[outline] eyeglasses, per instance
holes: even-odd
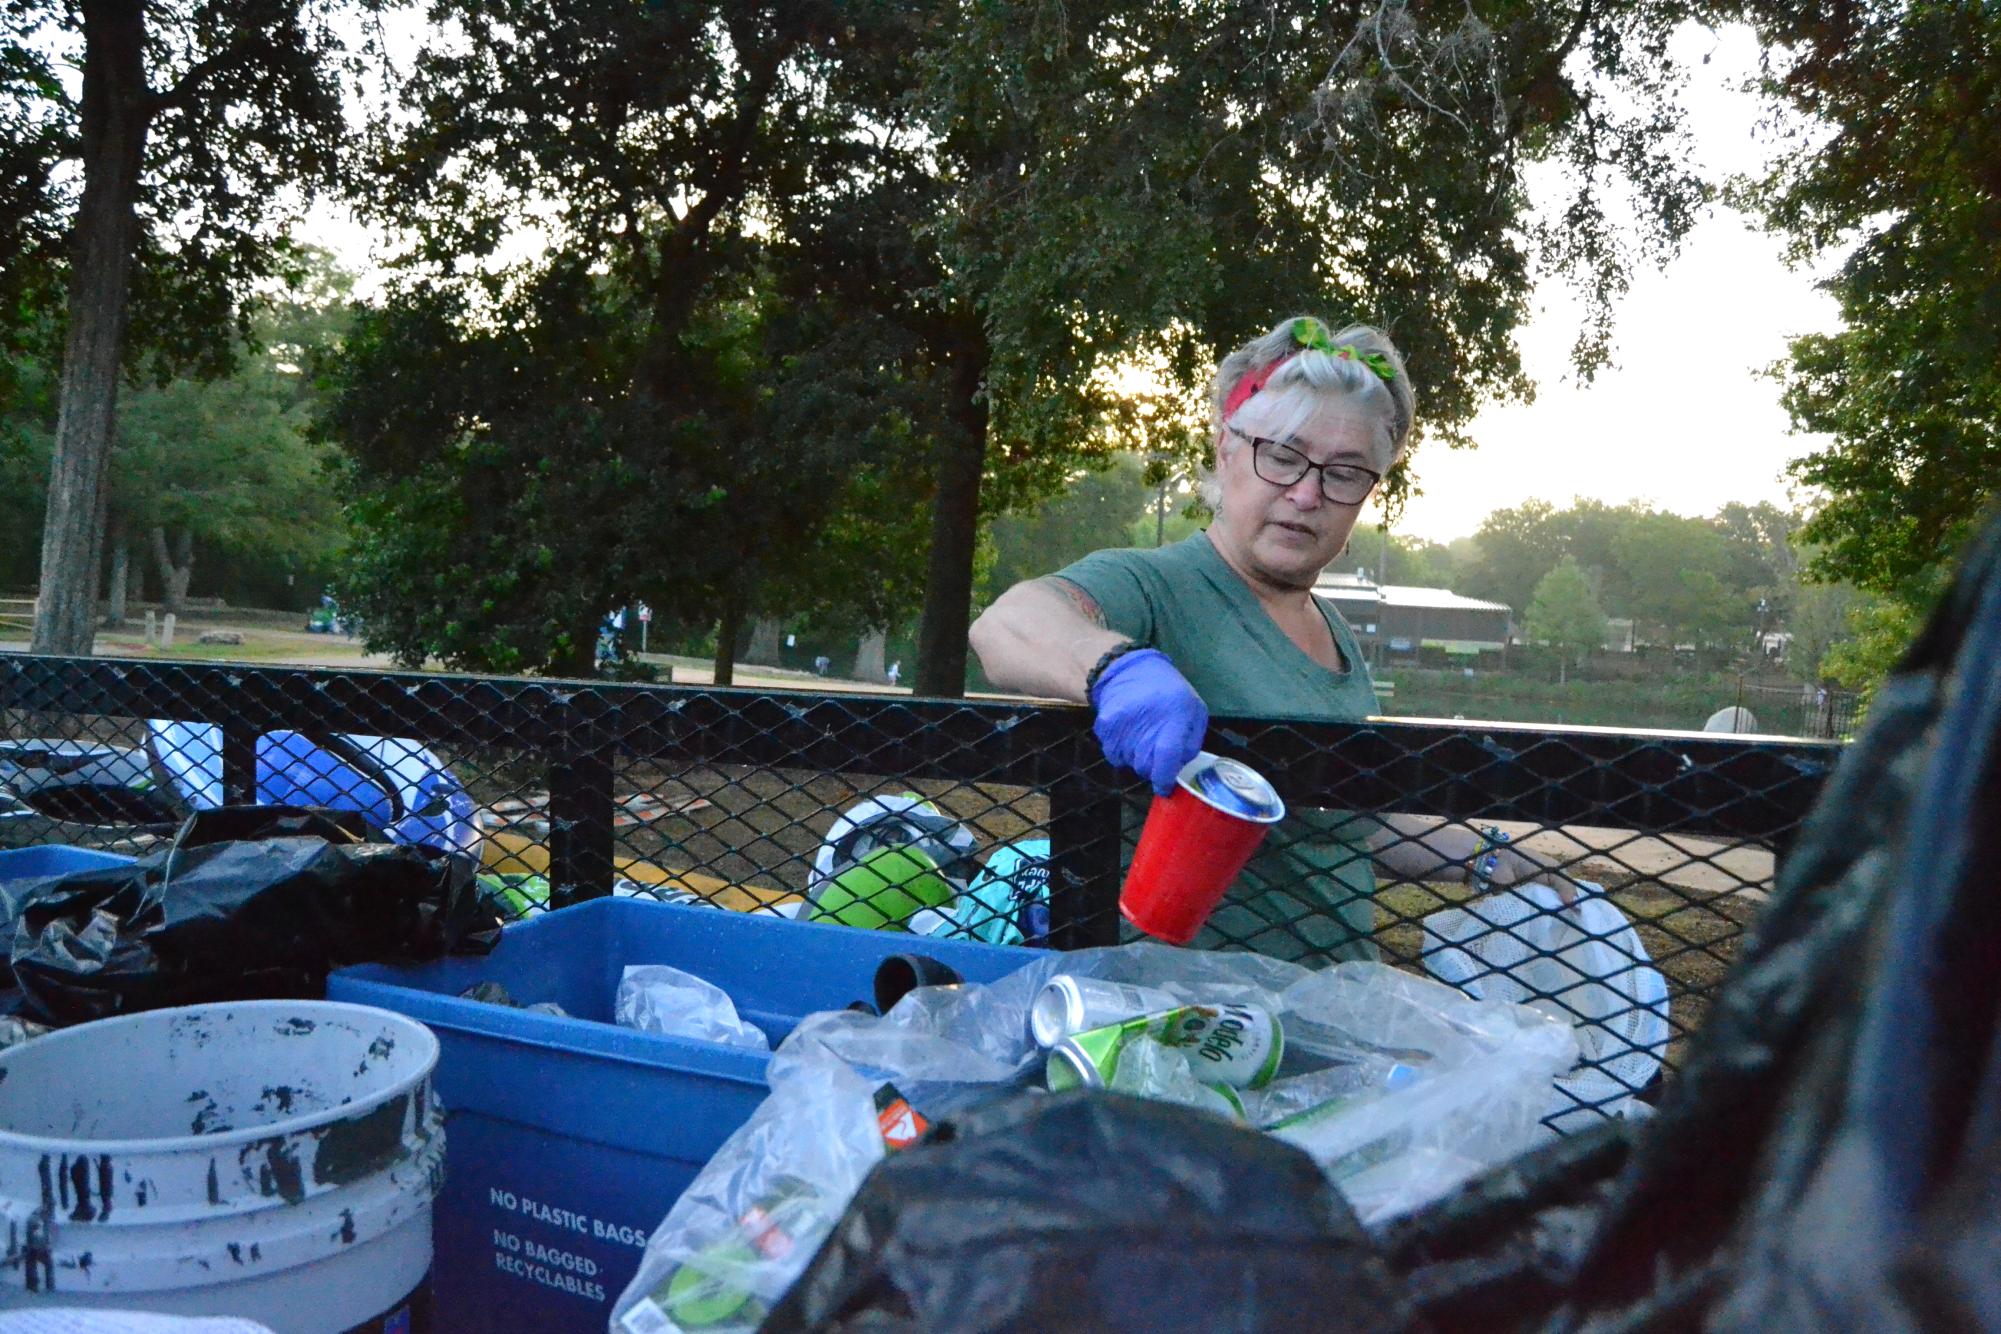
[[[1290,445],[1263,437],[1254,437],[1232,425],[1226,428],[1252,446],[1254,472],[1264,481],[1283,488],[1294,486],[1310,472],[1319,472],[1322,496],[1334,503],[1356,505],[1364,502],[1381,480],[1380,474],[1368,469],[1345,463],[1318,464]]]

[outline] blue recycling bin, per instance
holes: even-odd
[[[435,1089],[447,1112],[446,1181],[435,1212],[437,1330],[491,1333],[605,1330],[612,1303],[634,1274],[647,1238],[698,1171],[766,1096],[767,1054],[625,1029],[610,1024],[617,987],[628,964],[668,964],[705,978],[729,993],[741,1016],[777,1043],[806,1015],[870,997],[877,964],[892,954],[916,952],[944,961],[970,981],[994,981],[1040,957],[1042,951],[790,921],[774,916],[626,899],[599,899],[508,926],[492,955],[399,967],[371,965],[338,970],[329,981],[328,998],[380,1006],[424,1021],[442,1044]],[[554,1001],[570,1018],[462,1000],[459,994],[479,982],[498,982],[521,1004]]]

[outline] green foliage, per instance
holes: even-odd
[[[1461,569],[1453,553],[1441,544],[1391,531],[1386,554],[1381,527],[1372,523],[1357,523],[1345,550],[1328,568],[1337,573],[1355,573],[1366,570],[1377,583],[1451,589],[1457,589]]]
[[[1587,579],[1574,558],[1566,555],[1536,586],[1523,620],[1527,638],[1550,646],[1558,656],[1560,666],[1583,659],[1603,644],[1607,629],[1606,618],[1598,604]]]
[[[707,624],[724,610],[847,611],[856,621],[883,623],[911,604],[912,570],[884,557],[883,544],[907,541],[921,444],[911,440],[908,386],[870,361],[884,345],[877,322],[749,294],[689,311],[677,354],[707,388],[703,410],[663,416],[657,403],[629,392],[652,343],[644,312],[619,286],[570,266],[552,265],[500,304],[492,319],[473,319],[459,297],[431,286],[412,287],[361,319],[341,355],[330,363],[321,429],[346,451],[355,547],[342,594],[360,613],[369,643],[403,661],[502,671],[585,671],[598,622],[612,607],[643,599],[656,609],[656,631]]]
[[[1146,525],[1145,545],[1153,545],[1152,507],[1155,492],[1145,484],[1143,464],[1129,456],[1119,456],[1107,467],[1081,475],[1064,491],[1022,514],[1002,516],[991,526],[995,560],[985,585],[989,598],[1019,582],[1051,573],[1094,551],[1133,544],[1133,530],[1140,522]]]
[[[150,0],[142,5],[145,28],[146,140],[137,205],[138,232],[125,354],[127,365],[161,381],[183,372],[206,378],[224,374],[250,334],[257,285],[284,272],[295,256],[287,236],[307,192],[328,185],[338,174],[345,129],[337,73],[349,60],[338,26],[383,0]],[[84,69],[83,29],[75,6],[55,0],[23,0],[0,8],[0,152],[10,166],[0,193],[0,348],[26,346],[51,359],[61,345],[62,299],[68,276],[69,234],[79,199],[82,103],[54,73],[60,68]]]
[[[1792,636],[1786,651],[1786,665],[1795,676],[1807,682],[1818,682],[1829,678],[1822,669],[1831,649],[1852,636],[1854,615],[1874,597],[1846,584],[1806,583],[1796,588],[1785,624]]]
[[[1789,2],[1734,6],[1770,47],[1764,89],[1799,120],[1774,171],[1742,192],[1801,257],[1847,250],[1828,287],[1840,303],[1842,329],[1797,339],[1780,368],[1785,403],[1798,429],[1828,436],[1829,443],[1795,461],[1792,471],[1818,501],[1804,535],[1817,549],[1809,573],[1820,581],[1844,580],[1897,602],[1863,609],[1858,641],[1830,661],[1853,680],[1888,662],[1889,648],[1943,583],[1947,567],[2001,487],[2001,173],[2001,8],[1988,4],[1827,5]]]
[[[1516,507],[1497,510],[1484,520],[1475,536],[1479,553],[1478,563],[1467,571],[1465,594],[1497,601],[1519,610],[1527,606],[1539,581],[1566,554],[1564,537],[1553,524],[1555,509],[1549,502],[1533,498]]]
[[[112,532],[122,533],[135,560],[143,560],[148,534],[157,525],[221,561],[204,560],[196,587],[235,599],[243,590],[284,587],[283,572],[323,575],[342,539],[340,516],[326,477],[327,451],[306,435],[310,387],[303,363],[339,338],[344,317],[337,298],[348,282],[324,254],[307,254],[298,289],[261,298],[246,317],[252,337],[225,353],[232,370],[214,380],[184,376],[127,384],[121,402],[107,504]],[[10,411],[0,412],[0,515],[14,519],[0,527],[0,586],[29,586],[35,581],[46,483],[58,404],[57,371],[40,357],[18,356],[9,365],[19,393]]]
[[[1658,630],[1662,642],[1672,645],[1691,643],[1699,648],[1730,645],[1750,622],[1746,594],[1727,583],[1731,558],[1725,539],[1708,521],[1655,512],[1636,519],[1614,539],[1614,559],[1628,593],[1623,612]]]
[[[1865,599],[1850,612],[1849,635],[1829,648],[1821,662],[1825,677],[1862,692],[1865,699],[1885,680],[1907,650],[1923,623],[1923,615],[1906,603],[1892,598]]]

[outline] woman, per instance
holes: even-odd
[[[1333,333],[1317,318],[1288,320],[1222,360],[1211,389],[1216,467],[1205,489],[1216,516],[1209,529],[1171,547],[1097,552],[1055,574],[1008,589],[974,624],[970,640],[988,678],[1004,688],[1092,705],[1096,732],[1109,760],[1143,775],[1162,794],[1201,746],[1210,711],[1247,717],[1355,722],[1377,711],[1374,689],[1354,635],[1335,609],[1311,594],[1316,577],[1344,548],[1365,500],[1400,457],[1410,437],[1415,401],[1401,356],[1384,334],[1361,324]],[[1196,943],[1242,943],[1262,953],[1310,962],[1374,957],[1373,862],[1404,879],[1488,878],[1502,885],[1533,877],[1543,868],[1492,835],[1422,817],[1307,811],[1294,812],[1266,841]]]

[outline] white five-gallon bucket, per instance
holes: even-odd
[[[422,1328],[428,1306],[432,1203],[442,1179],[444,1136],[430,1082],[439,1044],[422,1024],[375,1007],[312,1001],[260,1001],[205,1005],[103,1020],[50,1034],[0,1053],[0,1309],[33,1305],[98,1307],[253,1319],[283,1334]]]

